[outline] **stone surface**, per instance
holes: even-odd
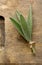
[[[24,15],[24,17],[27,17],[27,14],[29,9],[29,5],[30,5],[30,0],[19,0],[17,1],[17,0],[0,0],[0,15],[1,15],[5,17],[5,35],[7,35],[5,36],[6,37],[6,40],[5,40],[5,48],[4,51],[7,51],[3,54],[3,52],[2,53],[0,53],[0,59],[2,59],[2,57],[5,58],[6,62],[8,57],[8,59],[10,63],[42,63],[42,0],[33,0],[32,7],[33,7],[33,35],[32,35],[32,40],[36,41],[36,56],[33,56],[29,48],[28,48],[28,44],[24,41],[23,40],[19,40],[17,39],[18,32],[16,30],[12,23],[10,22],[10,19],[9,19],[10,16],[14,16],[15,12],[18,9]],[[4,54],[6,54],[6,56],[5,57],[3,57]],[[0,64],[1,62],[4,62],[3,60],[0,61]],[[6,3],[5,1],[7,1]],[[6,59],[5,57],[7,57]],[[5,2],[5,3],[4,3]]]

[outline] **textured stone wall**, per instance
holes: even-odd
[[[36,41],[37,44],[36,44],[36,57],[33,57],[32,54],[29,48],[28,48],[28,44],[26,44],[25,42],[22,41],[17,39],[17,35],[19,34],[17,32],[14,26],[13,26],[13,24],[10,22],[10,19],[9,19],[10,16],[14,16],[15,12],[17,9],[24,15],[24,17],[27,17],[28,14],[29,6],[30,5],[30,0],[0,0],[0,15],[1,15],[5,17],[5,34],[6,36],[5,35],[6,39],[5,39],[5,49],[4,50],[5,52],[4,52],[4,55],[6,54],[6,59],[5,56],[4,57],[7,62],[7,57],[8,59],[11,63],[14,62],[14,63],[42,63],[42,0],[32,0],[34,2],[32,3],[32,7],[33,7],[33,35],[32,35],[32,40]],[[3,58],[3,50],[1,51],[1,53],[0,53],[0,60],[1,60],[0,62],[3,62],[4,59],[2,59]],[[24,44],[25,43],[25,44]],[[34,59],[35,58],[35,59]],[[2,60],[1,59],[2,59]]]

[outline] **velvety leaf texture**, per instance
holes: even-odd
[[[17,11],[16,13],[17,17],[18,18],[10,18],[10,19],[18,31],[24,38],[25,40],[30,41],[31,41],[32,33],[32,8],[30,4],[30,6],[28,18],[26,21],[22,14],[19,14],[21,13]]]
[[[18,31],[23,37],[23,33],[20,25],[15,19],[10,17],[10,19]]]
[[[29,15],[28,16],[27,23],[29,30],[29,36],[31,40],[32,38],[32,6],[30,4]]]

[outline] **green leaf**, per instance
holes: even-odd
[[[17,20],[20,21],[20,17],[21,13],[18,11],[16,11]]]
[[[24,18],[21,14],[20,16],[20,21],[22,30],[24,34],[26,40],[29,41],[30,40],[29,37],[29,33],[26,20]]]
[[[20,34],[24,37],[20,24],[13,18],[10,18],[10,19],[16,28]]]
[[[29,29],[29,33],[30,39],[31,41],[32,35],[32,6],[30,5],[29,13],[27,23]]]
[[[16,11],[17,18],[10,18],[12,22],[15,26],[18,31],[24,38],[25,39],[28,41],[31,41],[32,33],[32,8],[30,4],[29,16],[28,14],[28,20],[26,21],[22,14],[20,12]]]

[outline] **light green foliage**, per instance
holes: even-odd
[[[12,22],[18,31],[23,37],[23,38],[27,40],[28,41],[26,42],[31,41],[32,33],[32,8],[30,4],[30,6],[28,18],[26,21],[25,19],[21,13],[17,11],[16,12],[16,16],[18,17],[14,18],[10,17],[11,22]]]
[[[31,39],[32,35],[32,6],[30,5],[29,13],[27,21],[27,23],[29,30],[29,36],[31,40],[32,38]]]

